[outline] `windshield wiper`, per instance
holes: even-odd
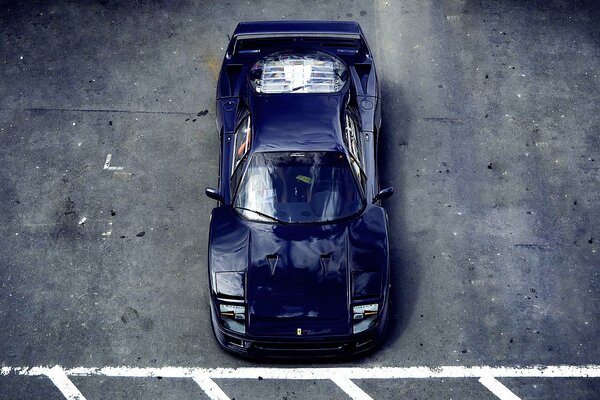
[[[250,209],[242,207],[236,206],[234,206],[235,209],[247,211],[254,213],[260,216],[271,220],[277,222],[284,224],[287,224],[287,222],[274,217],[255,210]]]

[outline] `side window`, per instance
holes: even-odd
[[[232,173],[234,172],[241,161],[247,153],[249,149],[251,141],[251,121],[250,114],[243,119],[235,133],[234,160],[232,167]]]
[[[364,186],[366,179],[364,172],[364,162],[362,144],[359,137],[358,126],[354,119],[346,112],[345,118],[344,141],[347,148],[350,154],[350,163],[357,177],[359,177],[364,188]]]
[[[251,118],[249,114],[243,119],[235,133],[233,153],[233,160],[231,174],[231,182],[230,187],[232,196],[234,195],[240,180],[243,169],[243,165],[251,143]]]

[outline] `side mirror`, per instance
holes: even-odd
[[[205,193],[207,197],[211,198],[220,202],[224,202],[224,198],[220,191],[216,189],[208,187],[205,189]]]
[[[389,187],[379,191],[379,193],[373,198],[372,202],[374,203],[380,200],[382,200],[390,197],[394,192],[394,191],[393,187]]]

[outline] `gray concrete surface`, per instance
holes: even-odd
[[[214,85],[228,35],[240,20],[293,19],[358,20],[368,36],[382,81],[383,107],[382,179],[397,190],[386,204],[391,220],[394,289],[392,328],[383,349],[353,362],[317,364],[331,366],[600,364],[600,247],[600,112],[600,6],[595,1],[352,1],[154,2],[0,2],[0,364],[6,366],[168,366],[228,367],[257,365],[222,353],[212,337],[208,315],[206,260],[208,220],[213,202],[203,196],[203,188],[216,183],[218,143],[214,122]],[[495,398],[475,382],[433,380],[429,382],[357,382],[375,398]],[[103,380],[85,382],[74,380],[87,398],[202,398],[202,392],[193,384]],[[599,380],[548,381],[507,379],[502,381],[523,399],[600,399]],[[339,398],[339,388],[321,381],[307,392],[296,382],[242,382],[221,385],[234,398]],[[46,379],[0,376],[0,399],[61,397]],[[111,165],[123,170],[103,169],[107,155],[112,154]]]

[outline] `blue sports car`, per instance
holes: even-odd
[[[238,25],[228,46],[218,80],[216,112],[220,143],[219,188],[206,188],[207,196],[218,201],[211,215],[208,257],[212,326],[219,345],[232,352],[248,356],[273,357],[339,356],[359,354],[379,344],[386,324],[389,298],[389,253],[387,215],[379,202],[393,193],[393,188],[379,189],[377,165],[377,146],[381,121],[380,93],[374,63],[360,26],[354,22],[287,21],[283,22],[245,22]]]

